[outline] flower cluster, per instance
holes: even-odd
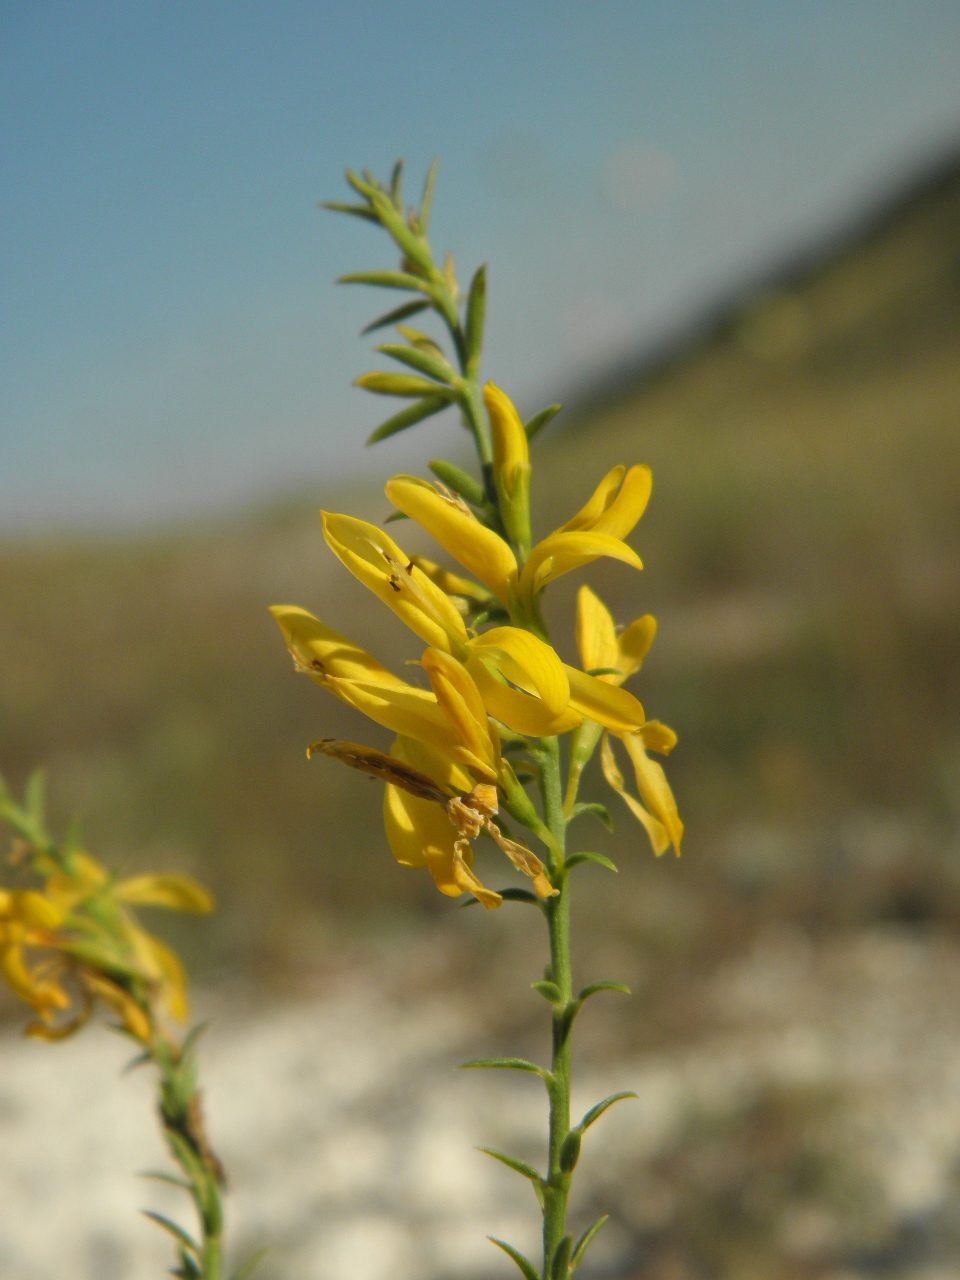
[[[278,605],[272,609],[297,666],[329,691],[396,735],[390,757],[348,744],[319,743],[324,752],[386,779],[384,818],[388,842],[399,863],[427,866],[443,894],[474,893],[488,908],[499,905],[500,895],[482,885],[475,874],[469,838],[497,813],[497,800],[526,827],[541,826],[501,747],[574,732],[572,759],[591,756],[600,740],[604,775],[645,825],[657,854],[680,843],[682,827],[663,771],[646,752],[668,752],[677,739],[665,726],[646,720],[642,704],[621,685],[638,668],[656,630],[652,618],[641,618],[618,637],[610,613],[587,587],[580,591],[577,627],[582,668],[564,664],[547,639],[540,606],[544,590],[558,577],[606,555],[639,570],[642,562],[626,541],[645,509],[652,488],[649,467],[614,467],[601,481],[586,504],[562,526],[529,548],[529,454],[527,433],[510,399],[490,382],[482,390],[491,425],[497,506],[492,510],[479,486],[454,488],[409,475],[393,476],[384,491],[399,513],[415,521],[472,576],[465,578],[421,557],[409,557],[383,529],[347,515],[322,512],[325,541],[342,563],[427,644],[420,661],[430,689],[402,680],[359,647],[298,606]],[[538,858],[510,841],[510,859],[532,878],[539,897],[554,892]],[[636,769],[640,800],[628,794],[613,755],[610,736],[621,739]],[[459,822],[448,801],[461,796],[460,809],[477,815],[477,785],[487,786],[491,812],[481,821]]]
[[[56,846],[46,833],[42,821],[40,774],[34,777],[25,807],[18,806],[0,785],[0,813],[19,834],[10,859],[17,871],[40,887],[0,888],[0,970],[13,992],[32,1007],[38,1017],[25,1028],[30,1036],[57,1040],[74,1032],[88,1020],[98,1000],[119,1016],[121,1028],[145,1046],[152,1043],[164,1016],[183,1023],[189,1016],[186,979],[180,960],[170,948],[142,927],[131,908],[146,905],[203,913],[213,909],[208,892],[187,876],[177,874],[143,875],[119,880],[73,840]]]

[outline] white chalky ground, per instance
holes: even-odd
[[[365,979],[354,976],[320,999],[245,1016],[203,1001],[214,1016],[202,1051],[209,1131],[232,1179],[226,1210],[234,1264],[259,1245],[271,1245],[263,1280],[415,1280],[516,1275],[512,1264],[483,1239],[498,1234],[536,1257],[537,1215],[532,1193],[520,1178],[472,1150],[478,1144],[498,1146],[537,1162],[545,1114],[541,1084],[532,1076],[454,1071],[455,1063],[490,1047],[475,1042],[468,1010],[448,996],[398,1008]],[[704,987],[703,997],[724,1013],[723,1030],[691,1048],[593,1069],[579,1080],[575,1111],[615,1090],[633,1088],[640,1100],[620,1104],[585,1140],[576,1194],[611,1203],[618,1221],[598,1237],[592,1262],[603,1275],[629,1274],[631,1201],[639,1169],[675,1144],[690,1115],[728,1117],[760,1090],[772,1085],[842,1089],[846,1103],[836,1142],[852,1146],[882,1193],[886,1217],[914,1221],[945,1203],[960,1156],[960,950],[951,942],[878,929],[816,951],[800,934],[776,933]],[[169,1167],[155,1123],[148,1070],[120,1077],[129,1045],[98,1027],[70,1041],[50,1047],[7,1034],[0,1041],[0,1275],[5,1280],[156,1280],[172,1262],[167,1238],[136,1211],[149,1206],[188,1222],[191,1210],[175,1190],[134,1178],[136,1170]],[[800,1215],[784,1223],[784,1248],[802,1254],[830,1228]],[[949,1263],[931,1269],[889,1273],[949,1279],[960,1272]]]

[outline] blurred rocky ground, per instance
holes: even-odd
[[[960,941],[901,921],[816,937],[794,925],[761,932],[743,954],[690,981],[701,1028],[638,1052],[629,1033],[653,995],[641,979],[633,997],[598,996],[581,1016],[574,1108],[580,1112],[614,1090],[636,1090],[590,1130],[577,1176],[572,1217],[578,1231],[603,1212],[612,1215],[583,1268],[584,1276],[680,1280],[800,1277],[941,1280],[960,1275]],[[541,1084],[529,1076],[454,1069],[472,1056],[503,1050],[545,1054],[546,1006],[524,986],[537,976],[539,933],[532,911],[494,921],[470,914],[424,938],[392,938],[371,964],[318,968],[310,996],[284,1002],[204,993],[200,1013],[211,1017],[203,1057],[209,1129],[230,1174],[229,1237],[235,1259],[266,1244],[263,1280],[419,1280],[509,1276],[514,1266],[484,1239],[497,1234],[536,1257],[538,1210],[523,1180],[473,1149],[488,1144],[542,1165],[546,1109]],[[54,1046],[4,1037],[0,1106],[1,1274],[11,1280],[153,1280],[169,1262],[168,1240],[136,1211],[147,1206],[189,1220],[178,1192],[132,1175],[165,1164],[146,1071],[118,1076],[130,1049],[101,1027]],[[496,957],[463,983],[460,967]]]

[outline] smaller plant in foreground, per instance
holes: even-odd
[[[99,1003],[116,1018],[115,1029],[131,1039],[140,1051],[130,1066],[152,1064],[157,1071],[158,1110],[165,1139],[181,1175],[158,1171],[144,1176],[177,1185],[191,1195],[199,1220],[199,1240],[165,1216],[147,1209],[145,1214],[173,1236],[179,1265],[172,1274],[188,1280],[222,1280],[223,1170],[206,1137],[198,1081],[197,1043],[202,1027],[197,1025],[180,1040],[170,1024],[188,1022],[189,1010],[186,976],[177,954],[141,926],[133,908],[145,905],[207,914],[213,906],[209,893],[191,878],[177,874],[141,875],[119,880],[83,848],[75,829],[59,844],[49,835],[44,818],[44,777],[39,771],[28,781],[22,805],[12,797],[0,778],[0,816],[15,833],[7,864],[7,886],[0,887],[0,971],[13,992],[32,1007],[36,1016],[24,1029],[28,1036],[51,1041],[65,1039],[87,1024]],[[250,1274],[254,1259],[234,1276],[234,1280]]]

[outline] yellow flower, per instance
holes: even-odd
[[[427,866],[439,890],[447,896],[458,896],[465,891],[473,893],[487,908],[500,906],[501,896],[486,888],[472,871],[474,857],[472,847],[461,843],[459,834],[444,809],[435,801],[419,797],[394,783],[387,783],[384,796],[384,821],[387,838],[393,855],[400,864],[411,867]],[[469,792],[473,784],[469,776],[438,752],[422,743],[400,736],[391,747],[391,755],[429,776],[443,789]]]
[[[38,868],[46,877],[45,893],[0,891],[0,966],[12,990],[35,1008],[40,1020],[27,1027],[28,1034],[54,1040],[74,1032],[89,1018],[95,999],[102,999],[119,1015],[125,1030],[146,1044],[152,1035],[154,1011],[161,1009],[180,1022],[189,1016],[185,974],[178,958],[167,946],[144,930],[128,907],[135,903],[204,913],[212,909],[210,894],[189,877],[173,874],[137,876],[115,883],[105,868],[82,850],[74,850],[56,860],[46,853],[38,861]],[[84,998],[65,1022],[56,1019],[73,1004],[59,978],[71,974]],[[31,967],[24,954],[27,948],[41,953],[41,960]]]
[[[570,731],[587,715],[617,732],[643,724],[643,709],[632,695],[606,685],[562,663],[552,647],[521,627],[499,626],[475,636],[468,633],[461,615],[445,592],[379,528],[355,518],[323,512],[324,533],[329,546],[343,563],[430,645],[464,663],[477,684],[488,712],[515,732],[542,736]],[[466,508],[441,495],[432,485],[414,479],[410,490],[417,501],[422,494],[431,508],[435,504],[474,525],[478,541],[459,558],[496,593],[496,573],[484,574],[484,554],[499,560],[501,569],[510,563],[515,580],[517,563],[509,546],[497,535],[479,524]],[[375,693],[382,715],[373,714],[370,691],[351,679],[351,689],[339,693],[384,725],[424,742],[432,739],[384,718],[382,689]],[[284,631],[300,626],[295,606],[275,606],[273,612]],[[328,656],[315,651],[302,665],[319,679]],[[349,643],[335,633],[329,632],[334,657]],[[328,687],[333,688],[337,672],[327,672]],[[508,600],[512,588],[499,581]],[[380,687],[384,682],[378,673],[372,682]],[[361,661],[373,663],[367,654]]]
[[[568,522],[533,547],[520,573],[513,551],[505,541],[479,521],[465,504],[444,494],[427,481],[406,474],[393,477],[384,488],[388,499],[400,510],[426,528],[440,545],[486,585],[509,610],[513,601],[529,611],[545,587],[556,578],[603,555],[618,559],[638,569],[643,568],[639,557],[624,541],[644,512],[651,492],[651,473],[647,466],[616,467],[607,474],[583,508]]]
[[[392,851],[400,864],[415,867],[427,864],[440,891],[452,897],[469,890],[489,909],[501,905],[502,895],[485,887],[472,871],[473,851],[469,841],[485,829],[515,866],[533,880],[538,897],[554,896],[557,892],[546,875],[541,861],[526,847],[504,836],[492,820],[500,808],[496,787],[486,783],[473,785],[469,775],[432,747],[398,735],[389,756],[371,747],[324,738],[308,747],[308,755],[320,752],[387,782],[384,804],[385,828]]]
[[[430,691],[411,685],[384,668],[364,650],[337,633],[298,606],[272,606],[272,611],[298,667],[323,687],[390,731],[433,747],[451,761],[470,769],[482,779],[495,780],[500,744],[488,722],[485,741],[481,728],[472,725],[466,733],[467,717],[455,695],[450,676],[451,668],[464,669],[452,659],[441,667],[442,659],[450,656],[439,649],[427,650],[424,666],[434,685]],[[441,696],[454,712],[453,718],[440,700]]]
[[[70,1006],[70,998],[45,965],[29,966],[25,951],[49,946],[62,919],[62,912],[43,895],[33,890],[17,891],[0,890],[0,970],[11,989],[17,996],[33,1006],[40,1016],[48,1019]]]
[[[676,804],[662,767],[647,756],[648,749],[667,755],[676,743],[676,734],[672,730],[656,721],[648,721],[638,728],[618,733],[633,764],[640,800],[629,794],[618,766],[608,734],[604,734],[601,749],[601,766],[607,782],[622,798],[647,831],[655,853],[659,856],[672,844],[679,856],[683,830]],[[606,607],[586,585],[578,592],[576,635],[582,665],[589,670],[599,671],[597,679],[617,686],[638,670],[652,643],[656,630],[655,620],[649,614],[637,619],[618,636],[612,617]],[[586,758],[593,752],[601,732],[601,725],[585,726],[580,731],[579,755]]]

